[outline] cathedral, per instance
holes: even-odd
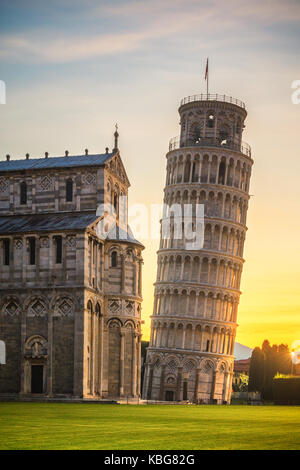
[[[170,236],[161,238],[155,287],[154,310],[152,318],[150,345],[148,349],[144,377],[143,398],[150,400],[177,401],[188,401],[196,403],[230,403],[234,356],[234,344],[237,325],[237,312],[240,294],[240,283],[243,264],[243,253],[246,230],[246,217],[248,206],[251,169],[253,163],[250,146],[241,140],[247,114],[244,102],[224,95],[203,94],[190,96],[182,100],[179,108],[180,122],[180,136],[171,139],[167,156],[167,170],[164,203],[167,207],[192,207],[192,214],[196,214],[196,207],[204,206],[203,245],[201,249],[192,249],[183,235],[180,239],[175,236],[175,215],[170,222]]]
[[[142,244],[135,239],[127,223],[127,195],[130,184],[118,150],[118,133],[116,128],[114,149],[101,154],[89,154],[87,148],[83,155],[70,156],[68,150],[63,157],[52,157],[46,152],[44,158],[30,158],[28,153],[24,159],[14,160],[7,155],[6,160],[0,162],[0,391],[0,397],[50,397],[95,399],[136,398],[140,396],[141,356]]]

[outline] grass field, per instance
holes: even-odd
[[[195,406],[119,405],[32,403],[0,403],[0,449],[97,449],[112,450],[116,449],[131,450],[173,450],[222,449],[300,449],[300,407],[260,406]]]

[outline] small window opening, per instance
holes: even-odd
[[[220,161],[219,169],[218,184],[220,184],[224,185],[225,183],[225,178],[226,166],[224,161],[222,161],[221,163]]]
[[[72,202],[73,200],[73,182],[71,178],[69,178],[66,183],[66,201],[68,202]]]
[[[20,186],[20,204],[23,205],[27,204],[27,186],[26,182],[22,182]]]
[[[111,266],[113,267],[117,267],[117,252],[115,251],[113,251],[111,255]]]
[[[55,256],[56,254],[56,264],[61,264],[62,262],[62,236],[55,236],[56,251]]]
[[[31,265],[35,265],[36,263],[36,239],[32,237],[31,237],[27,240],[29,240],[29,264]]]
[[[3,239],[3,264],[5,265],[9,265],[10,263],[10,241],[9,239],[5,239],[4,241]]]
[[[214,117],[213,115],[209,115],[207,125],[209,128],[213,128],[214,126]]]

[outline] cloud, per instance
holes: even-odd
[[[156,0],[126,2],[96,6],[94,2],[89,2],[86,8],[82,10],[83,20],[83,30],[88,31],[89,21],[108,17],[112,20],[118,17],[118,21],[111,21],[111,33],[100,34],[87,32],[83,34],[77,31],[63,31],[47,29],[5,34],[0,36],[2,47],[0,53],[0,59],[9,61],[61,63],[84,60],[102,56],[134,51],[145,47],[153,41],[171,37],[178,40],[182,35],[182,41],[187,36],[195,35],[201,38],[207,38],[208,47],[220,40],[220,34],[224,33],[222,40],[234,43],[245,41],[245,33],[249,20],[254,20],[260,23],[264,22],[269,24],[286,20],[293,21],[300,19],[300,10],[299,3],[292,0],[285,2],[274,0],[270,2],[263,2],[254,0],[249,4],[243,0],[230,0],[226,2],[221,2],[216,0],[201,2],[194,0],[167,0],[163,2]],[[256,39],[265,37],[266,31],[256,31]]]
[[[141,49],[147,41],[159,39],[175,35],[206,24],[211,16],[211,12],[208,12],[200,18],[190,13],[182,14],[179,22],[176,13],[169,14],[168,22],[164,17],[154,21],[147,28],[136,27],[136,31],[120,33],[96,34],[83,36],[77,33],[76,35],[47,31],[38,31],[20,34],[12,34],[0,36],[2,47],[0,54],[0,58],[12,61],[20,61],[65,62],[80,60]]]
[[[298,0],[267,0],[263,1],[259,0],[253,0],[249,2],[246,0],[228,0],[225,2],[222,0],[163,0],[134,0],[132,1],[121,1],[106,5],[91,7],[93,14],[105,15],[146,17],[164,16],[168,17],[174,12],[178,13],[178,20],[180,20],[180,15],[188,11],[193,14],[204,14],[210,12],[215,19],[226,21],[229,19],[233,22],[244,20],[254,19],[259,22],[276,23],[286,21],[298,21],[300,18],[300,6]]]
[[[1,59],[26,61],[29,60],[47,62],[65,62],[85,59],[132,50],[138,47],[140,42],[143,38],[143,34],[135,33],[129,33],[127,34],[118,34],[96,35],[88,38],[84,37],[80,38],[67,36],[56,39],[42,37],[38,34],[12,36],[2,37],[1,41],[3,48],[0,54]]]

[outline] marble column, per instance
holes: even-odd
[[[160,391],[159,398],[162,402],[164,399],[164,388],[165,374],[165,370],[166,366],[164,363],[161,367],[160,387]]]
[[[181,392],[182,376],[182,372],[183,368],[182,367],[178,367],[177,381],[176,384],[176,394],[175,399],[176,401],[180,401],[181,397],[180,398]]]
[[[201,369],[197,369],[196,372],[195,388],[194,393],[194,402],[198,403],[197,402],[198,398],[198,391],[199,383],[200,379]]]
[[[124,394],[124,369],[125,349],[125,332],[121,331],[120,335],[121,337],[121,341],[120,360],[120,396],[123,396]]]

